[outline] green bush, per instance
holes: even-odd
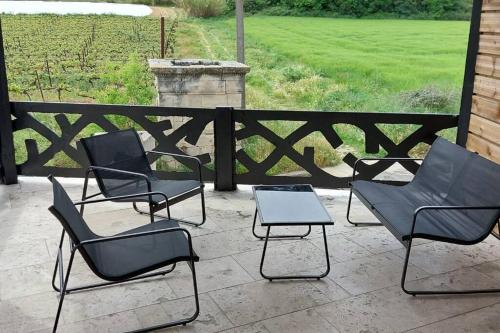
[[[226,0],[174,0],[175,5],[185,10],[188,15],[196,17],[209,17],[218,16],[224,13],[226,6]]]
[[[412,108],[423,108],[427,110],[443,110],[451,106],[457,99],[458,92],[451,90],[444,90],[434,86],[428,86],[418,90],[405,93],[401,95],[403,102],[407,105]]]
[[[134,53],[130,55],[128,60],[125,64],[113,63],[107,63],[105,71],[102,77],[104,88],[97,93],[96,99],[98,103],[111,104],[150,105],[155,95],[155,91],[152,85],[153,80],[145,63],[141,61],[138,55]]]

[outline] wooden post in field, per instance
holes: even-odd
[[[244,11],[243,0],[236,0],[235,4],[236,18],[236,26],[237,30],[236,32],[237,42],[236,40],[237,46],[237,61],[243,64],[245,63],[244,35]],[[242,100],[242,108],[244,109],[246,105],[246,101],[245,84],[243,85]]]
[[[236,12],[236,25],[237,29],[236,33],[237,37],[237,61],[241,63],[245,63],[244,42],[244,13],[243,0],[236,0],[235,6]]]
[[[165,56],[165,18],[162,16],[161,15],[160,22],[160,57],[162,60]]]

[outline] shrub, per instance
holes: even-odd
[[[456,91],[445,91],[441,89],[434,86],[428,86],[419,90],[403,93],[402,96],[403,101],[410,107],[415,108],[419,107],[431,110],[442,110],[448,107],[453,104],[456,99]]]
[[[218,16],[222,14],[225,10],[226,6],[226,0],[174,0],[175,5],[185,10],[188,15],[196,17],[209,17]]]
[[[96,98],[99,103],[112,104],[150,105],[155,95],[155,91],[152,85],[153,80],[146,65],[141,61],[138,55],[134,53],[130,55],[128,60],[125,64],[113,63],[108,64],[102,79],[104,87],[98,92]]]
[[[305,78],[312,75],[312,73],[306,66],[302,65],[291,65],[283,68],[282,71],[283,75],[287,81],[295,82]]]

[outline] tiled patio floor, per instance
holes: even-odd
[[[202,260],[197,266],[200,294],[201,314],[193,324],[164,331],[169,332],[329,332],[500,332],[500,295],[482,295],[438,297],[411,297],[401,291],[399,285],[404,253],[403,248],[383,227],[352,227],[345,220],[347,191],[320,191],[321,198],[337,223],[327,229],[332,268],[328,277],[320,281],[269,282],[262,279],[258,271],[263,242],[252,237],[251,228],[254,206],[250,188],[241,186],[238,192],[214,192],[209,185],[207,192],[208,222],[200,228],[186,227],[191,231],[195,248]],[[60,233],[60,225],[47,210],[52,200],[50,184],[45,178],[21,178],[20,185],[0,186],[0,332],[50,331],[56,311],[58,295],[50,286],[55,251]],[[163,278],[67,295],[65,300],[60,327],[60,332],[116,332],[136,329],[192,313],[192,286],[188,267],[180,263],[175,271]],[[500,241],[491,237],[477,246],[456,246],[433,242],[419,241],[413,252],[409,272],[412,286],[465,288],[469,287],[498,287],[500,282]],[[319,227],[305,240],[272,241],[268,250],[268,272],[320,271],[324,264],[321,235]],[[137,215],[128,204],[103,203],[87,206],[85,217],[97,233],[108,235],[148,222],[147,217]],[[172,208],[173,216],[198,218],[199,201],[195,198]],[[78,257],[69,283],[91,282],[97,280]],[[76,201],[81,194],[82,180],[60,179],[71,195]],[[358,219],[370,219],[370,214],[357,202],[354,207]]]

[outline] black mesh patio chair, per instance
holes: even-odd
[[[49,211],[59,220],[63,227],[58,250],[57,258],[53,273],[52,286],[59,294],[59,304],[52,332],[56,332],[65,295],[72,292],[137,280],[167,274],[174,270],[176,263],[186,261],[191,269],[194,289],[195,313],[190,317],[167,323],[134,331],[135,332],[144,332],[179,325],[184,325],[196,319],[199,313],[199,303],[195,268],[195,264],[199,259],[193,249],[190,233],[179,226],[178,222],[174,220],[162,220],[120,233],[113,236],[103,237],[92,232],[75,206],[113,200],[129,199],[141,195],[164,195],[158,192],[143,193],[124,196],[90,200],[83,202],[73,203],[62,186],[53,177],[48,176],[53,185],[54,199]],[[108,282],[72,287],[67,287],[76,251],[80,253],[88,266],[96,275]],[[66,271],[64,273],[62,247],[66,233],[70,237],[71,253]],[[59,286],[55,286],[57,272],[59,276]],[[169,269],[161,269],[171,265]]]
[[[347,220],[354,225],[378,224],[384,226],[407,248],[401,282],[402,289],[410,295],[425,294],[455,294],[500,292],[500,289],[474,290],[419,291],[406,289],[405,283],[412,242],[414,238],[419,238],[464,245],[472,245],[480,242],[490,235],[495,225],[500,223],[500,165],[486,159],[444,139],[438,137],[435,141],[411,182],[402,186],[396,186],[361,180],[354,180],[359,162],[366,160],[405,161],[412,159],[406,158],[371,158],[358,160],[354,167],[347,212]],[[380,223],[368,222],[353,222],[350,218],[352,193],[376,216]]]
[[[152,222],[155,216],[162,218],[170,218],[170,206],[200,193],[201,199],[202,221],[198,223],[181,220],[177,221],[198,226],[202,225],[206,219],[204,195],[204,186],[201,173],[201,163],[199,159],[191,156],[155,151],[145,151],[138,134],[134,129],[129,129],[80,139],[91,166],[87,169],[82,197],[82,201],[101,194],[106,197],[119,196],[153,191],[160,192],[165,195],[155,195],[148,197],[140,196],[119,201],[132,202],[135,210],[142,214],[149,214]],[[154,175],[147,157],[148,154],[165,155],[184,160],[195,168],[198,178],[194,180],[160,180]],[[100,192],[87,197],[88,179],[91,173],[95,175]],[[144,202],[149,204],[149,211],[138,209],[137,202]],[[162,216],[156,212],[166,208],[168,216]],[[84,207],[82,204],[81,213],[83,214]]]

